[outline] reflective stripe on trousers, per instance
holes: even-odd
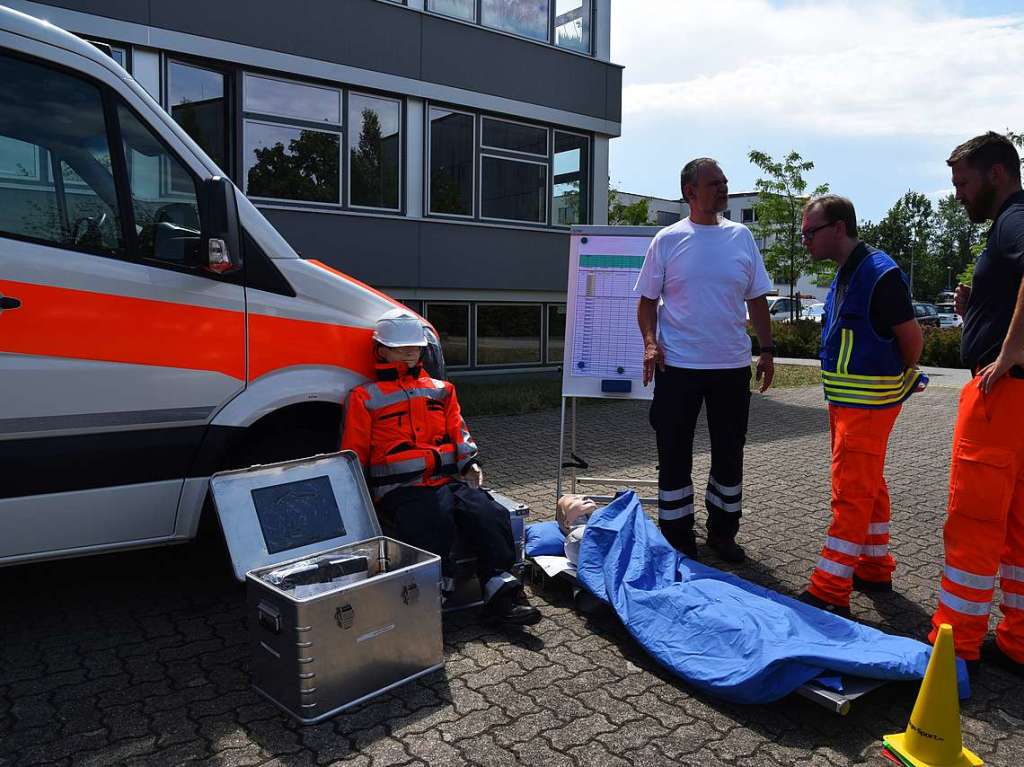
[[[901,407],[869,409],[829,405],[832,452],[832,519],[819,560],[811,576],[808,591],[831,604],[848,606],[854,574],[866,580],[889,581],[896,564],[889,552],[890,498],[883,474],[885,453],[890,433]]]
[[[1018,662],[1024,662],[1024,483],[1019,479],[1024,463],[1024,380],[1008,375],[998,380],[987,395],[978,388],[976,377],[961,392],[953,443],[948,514],[944,529],[945,559],[930,641],[934,641],[938,626],[945,622],[953,625],[956,654],[970,661],[977,658],[988,627],[990,608],[997,576],[1003,596],[1000,606],[1003,616],[995,631],[1001,650]]]

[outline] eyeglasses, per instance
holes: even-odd
[[[813,240],[816,233],[821,230],[830,226],[832,226],[837,222],[828,222],[817,226],[801,231],[801,238],[804,243],[809,243]]]

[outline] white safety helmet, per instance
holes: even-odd
[[[373,340],[382,345],[390,348],[414,346],[424,347],[428,344],[421,321],[410,313],[401,309],[395,308],[386,312],[377,320],[373,336]]]

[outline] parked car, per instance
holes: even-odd
[[[940,303],[935,305],[939,313],[940,327],[960,327],[962,324],[962,318],[955,312],[953,303]]]
[[[914,302],[913,305],[916,318],[921,326],[940,327],[940,319],[938,310],[934,304],[919,302]]]
[[[803,310],[802,318],[810,320],[820,324],[823,320],[825,308],[825,304],[821,302],[813,303]]]

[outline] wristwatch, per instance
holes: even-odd
[[[768,346],[760,346],[760,353],[762,354],[766,353],[774,355],[775,350],[774,346],[770,345]]]

